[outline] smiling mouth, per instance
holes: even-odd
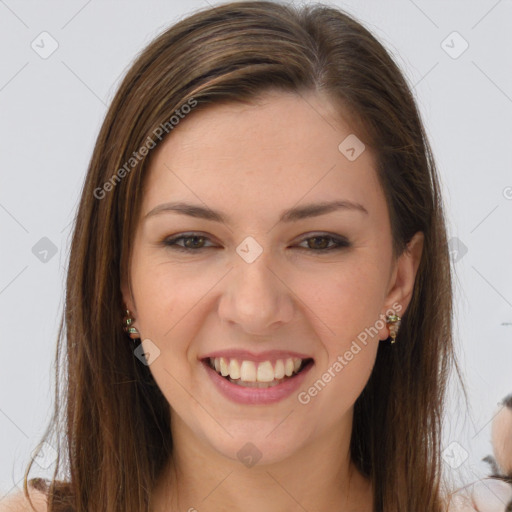
[[[235,358],[215,357],[217,358],[207,358],[203,360],[206,364],[218,374],[233,384],[244,387],[259,388],[267,388],[279,385],[281,383],[293,378],[301,372],[308,366],[313,363],[313,359],[309,358],[305,359],[295,358],[278,359],[274,362],[269,361],[257,362],[246,360],[241,361]]]

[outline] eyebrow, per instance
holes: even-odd
[[[358,211],[368,215],[367,209],[362,205],[358,203],[346,200],[335,200],[337,201],[315,203],[307,204],[303,206],[295,207],[285,210],[281,214],[278,222],[293,222],[308,218],[315,217],[339,210],[354,211]],[[217,222],[229,223],[230,219],[226,214],[203,206],[191,204],[183,202],[169,202],[157,206],[150,211],[145,215],[144,220],[163,212],[172,212],[189,216]]]

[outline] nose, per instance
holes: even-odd
[[[220,300],[218,311],[221,319],[228,323],[238,325],[240,329],[250,334],[257,335],[271,334],[274,330],[290,322],[294,313],[294,303],[293,294],[286,280],[286,276],[280,274],[271,263],[264,252],[255,261],[248,263],[236,255],[234,267],[227,277],[224,291]]]

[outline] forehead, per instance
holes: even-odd
[[[235,213],[239,219],[269,216],[273,220],[282,210],[300,202],[309,202],[345,199],[364,204],[370,213],[379,214],[385,206],[385,200],[378,182],[373,153],[367,148],[354,160],[350,160],[339,148],[341,142],[355,140],[352,128],[325,97],[314,94],[268,93],[250,105],[231,103],[212,105],[201,111],[193,112],[180,122],[154,152],[149,168],[143,203],[142,215],[163,202],[185,200],[223,211]]]

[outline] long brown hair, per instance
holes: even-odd
[[[444,511],[440,444],[448,376],[453,367],[461,377],[452,342],[452,279],[442,198],[435,164],[411,90],[395,62],[380,43],[361,24],[337,8],[316,3],[301,8],[270,2],[249,1],[225,4],[201,10],[169,28],[143,50],[125,76],[108,111],[96,143],[83,188],[75,223],[69,260],[64,317],[60,326],[56,357],[56,409],[43,439],[55,432],[59,457],[51,483],[32,478],[29,483],[49,493],[49,511],[98,512],[148,512],[152,490],[172,452],[169,406],[147,367],[139,362],[122,326],[121,280],[127,277],[132,240],[139,214],[151,149],[140,152],[142,146],[157,145],[176,128],[188,105],[188,115],[219,102],[249,102],[267,90],[279,90],[301,94],[311,91],[325,92],[343,115],[349,115],[356,134],[376,154],[378,176],[388,203],[395,257],[401,254],[416,231],[424,232],[424,247],[412,297],[395,344],[380,343],[373,373],[355,405],[351,450],[354,463],[373,483],[375,512]],[[61,456],[65,457],[65,472],[57,479]],[[27,478],[32,461],[25,472],[24,490],[27,494]],[[59,370],[63,370],[63,382],[59,383]]]

